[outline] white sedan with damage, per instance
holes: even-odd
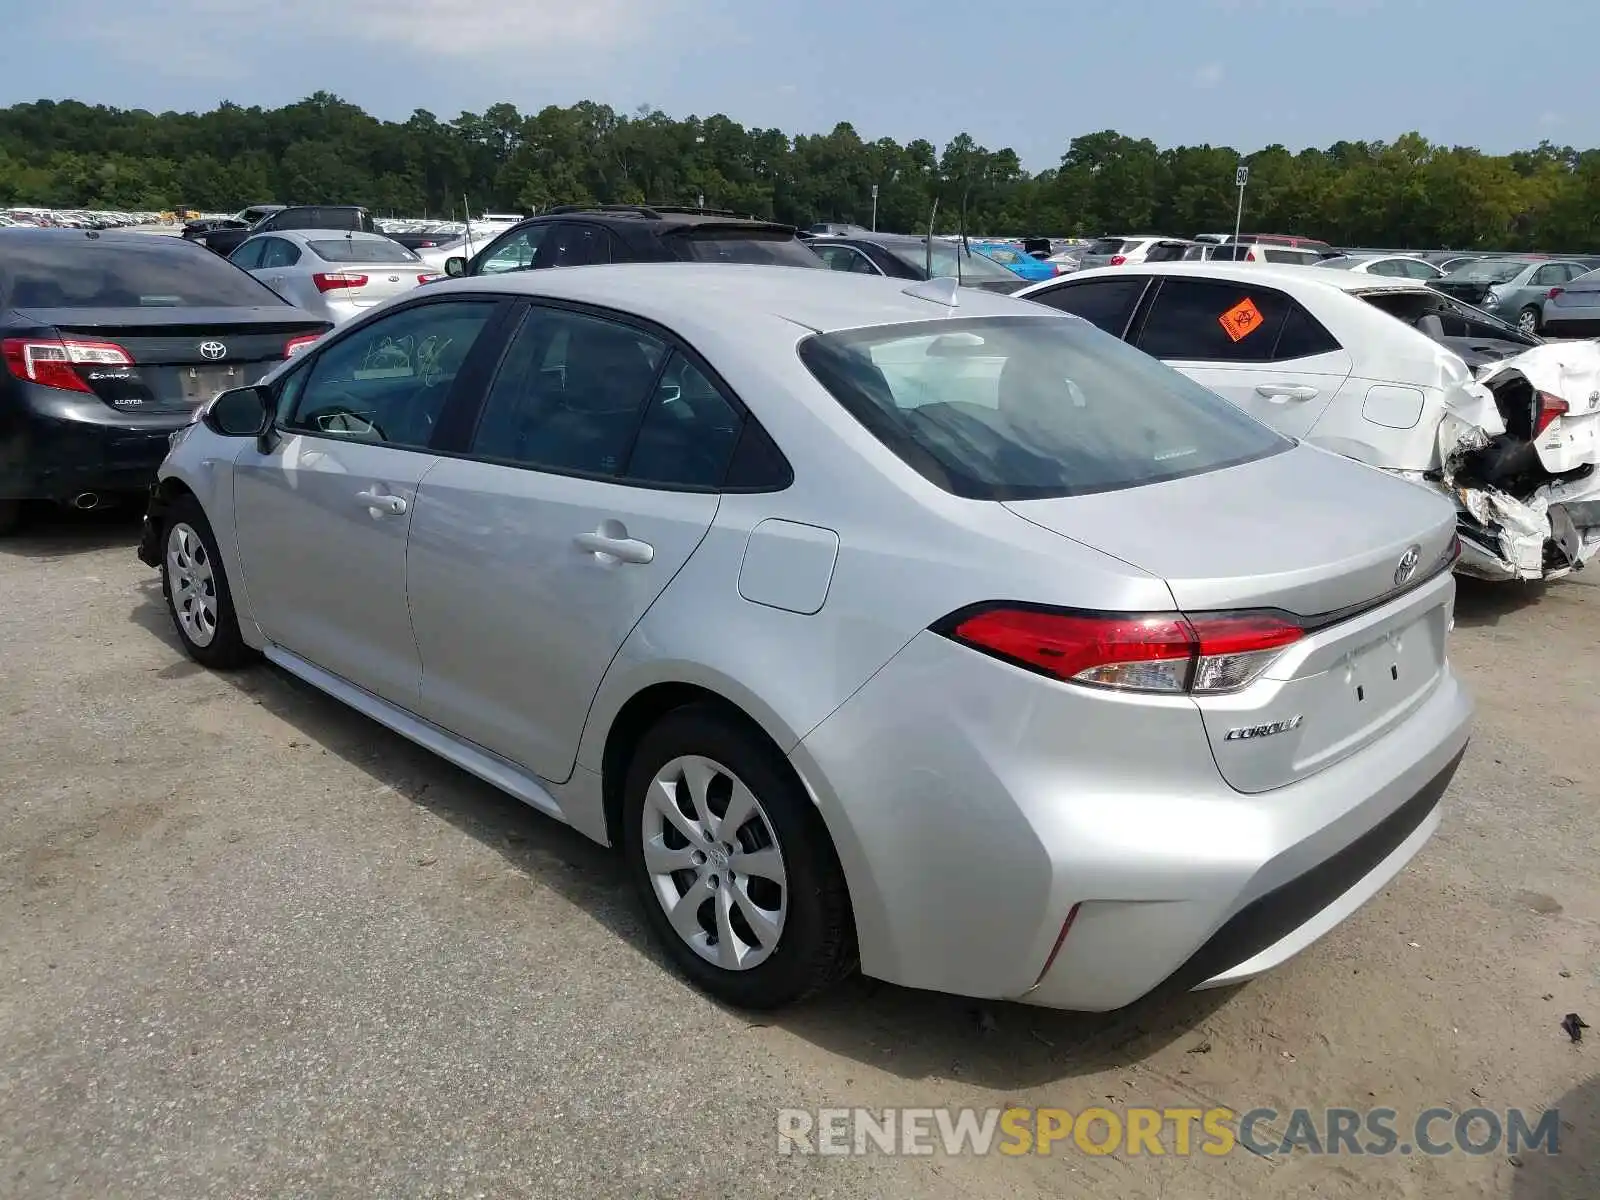
[[[1017,295],[1082,317],[1185,373],[1276,429],[1451,496],[1457,505],[1462,543],[1461,573],[1494,580],[1554,579],[1584,567],[1600,548],[1600,343],[1548,343],[1414,280],[1295,267],[1207,262],[1150,264],[1086,272],[1024,289]]]

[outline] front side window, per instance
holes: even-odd
[[[939,320],[813,335],[800,343],[799,356],[817,380],[849,413],[911,467],[945,491],[978,500],[1028,499],[1115,490],[1193,475],[1265,457],[1293,445],[1205,388],[1124,343],[1053,315]]]
[[[620,473],[668,348],[663,341],[646,332],[613,321],[567,310],[531,308],[508,348],[485,404],[470,449],[474,455],[496,461],[565,473],[610,476]]]
[[[1165,360],[1226,363],[1281,361],[1339,349],[1338,344],[1315,319],[1288,296],[1271,288],[1226,281],[1164,278],[1140,332],[1138,345],[1146,354]],[[1292,312],[1297,319],[1285,346],[1279,348]]]
[[[509,233],[500,240],[483,250],[478,258],[474,260],[472,275],[490,275],[531,269],[549,224],[529,226]]]
[[[1130,276],[1124,278],[1084,281],[1080,283],[1069,283],[1030,297],[1034,301],[1083,318],[1103,331],[1119,338],[1123,336],[1137,304],[1149,280],[1141,276]]]
[[[460,300],[417,305],[372,322],[326,348],[306,371],[283,425],[290,431],[415,449],[427,447],[459,371],[494,312],[495,302]]]

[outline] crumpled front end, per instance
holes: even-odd
[[[1550,580],[1582,568],[1600,552],[1600,343],[1550,343],[1481,368],[1476,380],[1454,388],[1438,430],[1439,470],[1401,474],[1451,495],[1458,508],[1462,551],[1458,573],[1490,580]]]

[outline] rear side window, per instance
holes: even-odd
[[[299,248],[285,239],[277,238],[264,239],[266,244],[261,260],[261,268],[280,268],[294,265],[300,260],[301,253]]]
[[[1338,350],[1340,346],[1330,333],[1295,301],[1281,292],[1247,283],[1171,278],[1163,279],[1141,329],[1137,344],[1146,354],[1165,360],[1212,362],[1253,362],[1280,361]]]
[[[630,479],[667,486],[713,488],[722,484],[741,432],[743,419],[721,392],[682,353],[674,353],[663,371],[629,457],[625,473]]]
[[[1124,240],[1115,238],[1103,238],[1093,241],[1085,252],[1089,255],[1115,255],[1124,252]]]
[[[678,250],[679,256],[693,261],[793,266],[824,269],[823,263],[803,242],[787,234],[751,229],[699,228],[672,235],[671,240]]]
[[[331,263],[414,263],[420,261],[417,255],[399,243],[388,240],[348,239],[331,238],[309,241],[309,246],[322,259]]]
[[[1148,281],[1145,277],[1133,276],[1125,278],[1089,281],[1065,284],[1052,290],[1028,297],[1036,302],[1081,317],[1106,333],[1121,339]]]
[[[803,363],[844,408],[900,458],[934,484],[961,497],[992,500],[1039,498],[1123,489],[1211,471],[1277,453],[1292,444],[1205,388],[1125,344],[1052,315],[941,320],[837,332],[806,338],[798,348]]]
[[[233,263],[204,248],[182,239],[147,235],[126,235],[122,240],[90,240],[77,232],[60,236],[18,238],[8,243],[0,267],[0,300],[19,309],[72,308],[203,307],[281,306],[286,302]]]
[[[611,249],[605,231],[597,226],[569,223],[558,223],[548,232],[542,241],[536,265],[540,268],[604,264],[612,261]]]

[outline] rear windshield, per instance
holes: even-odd
[[[990,281],[1004,281],[1019,283],[1016,275],[1008,269],[979,253],[963,248],[958,243],[936,238],[932,242],[932,257],[933,277],[956,277],[977,282]],[[926,269],[928,261],[928,238],[919,241],[886,243],[881,246],[897,259],[919,272]]]
[[[688,258],[694,261],[709,262],[791,266],[826,269],[820,259],[800,240],[786,233],[736,228],[728,229],[702,228],[675,235],[685,244]]]
[[[1469,306],[1431,288],[1414,290],[1386,289],[1360,293],[1362,299],[1423,332],[1436,340],[1457,338],[1488,339],[1513,342],[1531,347],[1542,344],[1541,338],[1524,334],[1511,325],[1477,308]]]
[[[1084,253],[1091,255],[1115,255],[1123,252],[1124,240],[1116,238],[1102,238],[1094,241],[1090,244]]]
[[[191,242],[157,235],[133,235],[114,241],[88,239],[81,234],[61,236],[7,239],[0,255],[0,302],[19,309],[72,308],[214,307],[282,306],[285,302],[276,293],[218,255]]]
[[[336,263],[412,263],[420,261],[417,255],[398,243],[388,240],[359,240],[342,238],[310,241],[308,245],[320,257],[326,261]]]
[[[899,457],[933,483],[958,496],[991,500],[1043,498],[1123,489],[1208,472],[1280,452],[1292,444],[1210,391],[1143,353],[1085,323],[1056,316],[1014,316],[931,321],[813,335],[798,347],[803,363],[844,408]]]
[[[1511,280],[1528,267],[1528,262],[1512,260],[1481,260],[1476,262],[1466,264],[1451,271],[1448,278],[1454,280],[1485,282],[1505,282]]]

